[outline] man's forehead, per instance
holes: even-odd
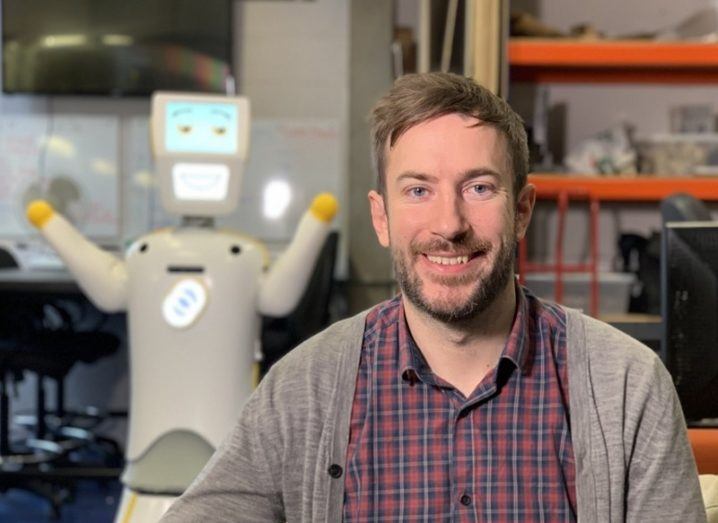
[[[467,151],[486,154],[485,160],[492,159],[496,170],[506,174],[510,177],[512,169],[508,147],[508,140],[504,133],[493,125],[482,121],[474,117],[457,113],[451,113],[419,122],[404,130],[400,136],[392,144],[390,139],[385,145],[385,165],[387,172],[396,170],[397,149],[401,150],[399,154],[402,158],[401,164],[411,163],[413,159],[417,161],[429,155],[441,156],[450,148],[455,146]],[[462,134],[465,129],[473,135],[469,140],[455,140],[458,136],[457,131]],[[442,142],[446,145],[446,149],[439,145],[433,146]],[[395,176],[401,173],[393,172]],[[485,166],[471,166],[480,168]],[[402,166],[397,167],[402,170]]]
[[[385,144],[385,146],[389,149],[393,148],[401,137],[413,130],[417,128],[428,126],[440,119],[452,118],[459,119],[465,123],[466,127],[477,127],[487,125],[477,117],[460,113],[443,113],[407,125],[400,128],[389,135]]]

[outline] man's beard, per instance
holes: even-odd
[[[483,257],[491,253],[491,245],[488,241],[467,239],[457,242],[440,241],[429,246],[410,245],[408,256],[394,250],[393,254],[394,268],[399,286],[404,296],[419,309],[440,322],[453,324],[462,323],[477,317],[492,305],[508,284],[513,272],[515,257],[516,241],[505,234],[502,238],[488,274],[480,275],[473,273],[462,276],[435,277],[435,281],[447,287],[469,285],[474,282],[474,289],[464,303],[438,303],[437,299],[433,304],[422,294],[423,282],[416,272],[407,266],[408,261],[422,255],[421,252],[441,251],[446,252],[479,252]]]

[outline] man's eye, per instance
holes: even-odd
[[[214,127],[213,130],[214,134],[218,135],[220,136],[225,134],[226,132],[226,128],[224,127]]]
[[[191,132],[192,128],[192,126],[190,125],[179,125],[178,128],[180,133],[185,134],[187,134]]]
[[[426,189],[422,187],[414,187],[409,190],[410,195],[414,197],[421,197],[426,195]]]
[[[492,186],[488,184],[481,183],[471,185],[468,189],[466,193],[470,196],[488,196],[492,191]]]

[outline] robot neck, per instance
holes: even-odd
[[[181,226],[191,228],[213,228],[215,224],[214,217],[194,216],[182,216]]]

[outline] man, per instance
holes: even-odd
[[[520,118],[500,99],[470,80],[455,75],[435,73],[402,77],[372,111],[372,133],[379,187],[369,194],[372,221],[380,243],[391,250],[401,295],[349,320],[341,321],[293,351],[273,368],[244,408],[236,427],[193,486],[173,506],[164,521],[583,521],[705,521],[695,468],[680,407],[670,378],[656,356],[641,344],[606,325],[568,309],[538,300],[514,282],[515,243],[525,235],[535,201],[535,189],[527,183],[528,157],[526,136]]]

